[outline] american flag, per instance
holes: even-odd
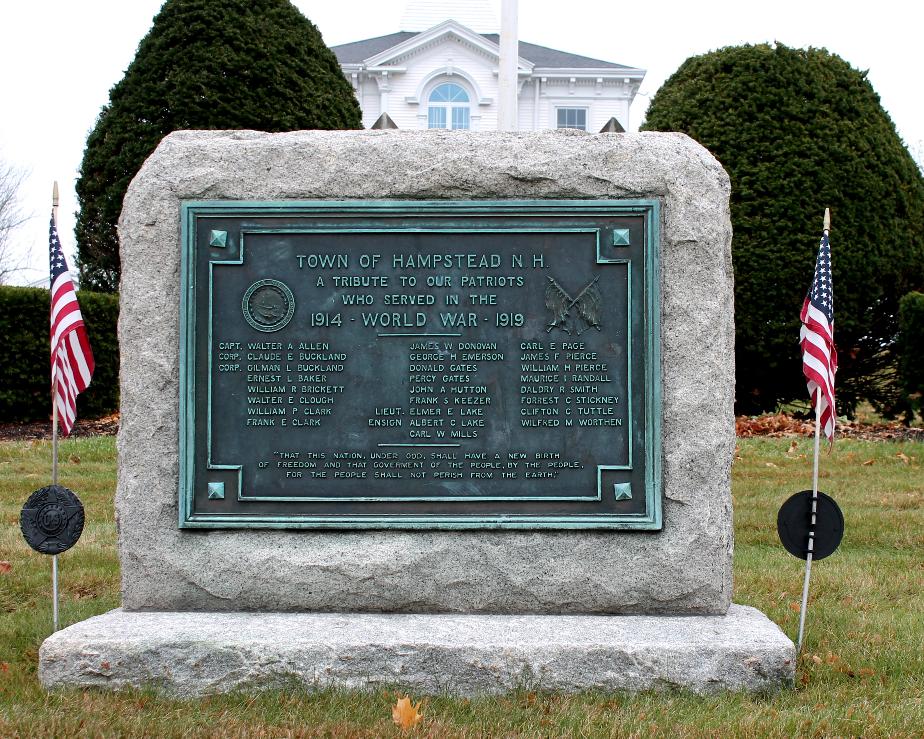
[[[57,233],[54,215],[51,217],[49,237],[50,241],[51,325],[51,377],[53,401],[56,407],[62,435],[67,436],[73,427],[76,416],[76,397],[89,386],[95,364],[76,295]]]
[[[833,300],[831,256],[828,233],[825,229],[819,247],[813,281],[804,302],[801,312],[800,344],[802,349],[803,371],[810,396],[816,403],[816,412],[828,441],[833,442],[836,415],[834,391],[837,365],[837,355],[833,339]]]

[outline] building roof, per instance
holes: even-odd
[[[591,69],[635,69],[626,65],[595,59],[525,42],[519,40],[519,57],[534,64],[536,68]],[[341,65],[346,64],[360,64],[365,60],[418,35],[418,32],[402,31],[390,34],[331,47]],[[499,34],[479,34],[494,44],[499,44]]]
[[[540,68],[632,68],[625,65],[599,60],[530,43],[519,41],[519,56]],[[500,41],[499,34],[480,34],[491,41],[499,45]]]
[[[368,58],[376,55],[413,37],[419,35],[417,32],[408,32],[402,31],[387,35],[358,41],[331,47],[340,64],[359,64]]]

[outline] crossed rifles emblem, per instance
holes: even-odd
[[[597,286],[598,276],[585,286],[574,299],[568,293],[553,277],[549,276],[545,296],[545,305],[552,313],[552,319],[547,328],[547,334],[555,328],[559,328],[569,335],[576,331],[575,335],[579,336],[585,331],[592,327],[601,330],[600,324],[602,301],[602,296]],[[577,308],[578,315],[583,324],[581,328],[576,327],[576,319],[570,314],[571,308]]]

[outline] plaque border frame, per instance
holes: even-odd
[[[661,323],[660,278],[660,203],[659,199],[553,200],[385,200],[293,200],[289,201],[185,200],[180,203],[180,243],[179,438],[178,512],[180,529],[264,528],[277,529],[534,529],[575,529],[660,530],[663,524]],[[215,217],[382,216],[390,213],[404,216],[499,215],[514,216],[597,215],[641,215],[645,219],[643,254],[645,272],[643,306],[647,362],[644,374],[644,400],[646,472],[644,514],[591,514],[559,516],[512,514],[470,516],[374,515],[343,516],[291,515],[206,514],[194,512],[195,433],[196,383],[195,379],[196,309],[196,222],[199,217]],[[595,260],[602,264],[627,263],[630,337],[627,348],[631,382],[631,260],[602,256],[598,231]],[[603,495],[600,484],[602,470],[626,468],[620,465],[597,465],[597,495],[584,498],[598,501]],[[630,401],[628,468],[633,466],[632,406]],[[208,459],[208,468],[241,472],[240,465],[213,465]],[[209,294],[214,261],[209,262]],[[210,422],[205,433],[211,436]],[[211,315],[211,294],[208,309]]]

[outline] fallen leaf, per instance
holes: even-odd
[[[870,459],[862,463],[863,466],[870,466],[874,464],[875,463],[875,459]]]
[[[770,468],[776,468],[779,467],[775,464],[771,462],[766,462],[765,465]]]
[[[7,662],[3,662],[1,663],[0,664],[0,672],[8,672],[9,670],[9,665]]]
[[[110,663],[107,661],[102,661],[101,664],[101,669],[105,670],[109,670],[110,668]]]
[[[798,449],[798,444],[796,440],[792,440],[788,449],[787,454],[791,455],[796,453]]]
[[[420,701],[416,706],[412,706],[410,698],[406,696],[397,700],[396,704],[393,708],[392,713],[394,723],[398,725],[404,730],[409,729],[422,720],[423,715],[419,713]]]
[[[811,655],[811,659],[813,663],[817,664],[821,664],[822,663],[822,659],[817,655]]]
[[[862,677],[871,677],[875,675],[875,671],[870,668],[861,668],[857,673]]]
[[[796,601],[792,601],[794,602],[790,602],[789,606],[792,611],[799,612],[801,611],[801,603]]]
[[[12,568],[11,562],[7,561],[0,561],[0,574],[6,574],[10,572]]]
[[[70,456],[69,461],[74,464],[79,464],[81,460],[79,456],[75,454]]]
[[[902,452],[898,452],[895,456],[901,460],[906,465],[910,463],[910,458]]]

